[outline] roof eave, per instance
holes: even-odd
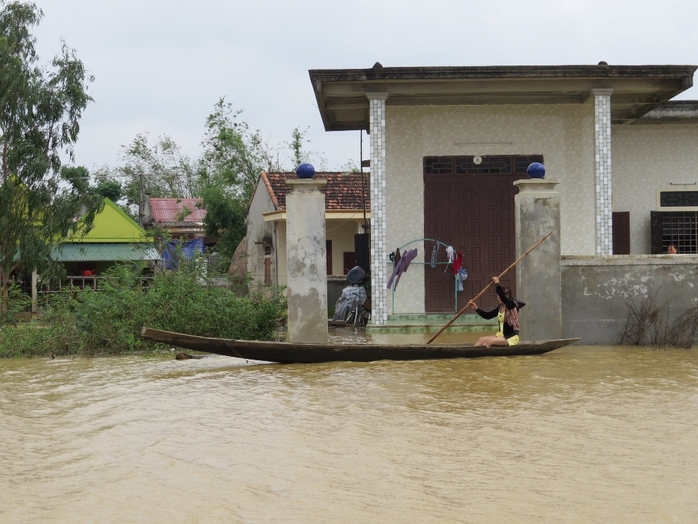
[[[696,66],[620,66],[598,65],[594,66],[513,66],[393,68],[375,67],[370,69],[310,70],[309,74],[324,126],[327,131],[350,130],[369,130],[369,121],[367,92],[388,92],[387,106],[434,105],[571,104],[584,103],[592,88],[613,88],[612,107],[615,107],[614,123],[628,123],[691,87]]]

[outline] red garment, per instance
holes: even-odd
[[[462,266],[463,257],[463,253],[456,251],[452,266],[452,271],[454,275],[454,276],[458,274],[458,272]]]

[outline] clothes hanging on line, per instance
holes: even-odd
[[[389,290],[392,286],[395,291],[399,282],[401,275],[406,271],[410,264],[413,259],[417,257],[418,251],[415,247],[414,249],[408,250],[402,253],[401,257],[399,258],[399,262],[394,268],[386,287]],[[394,280],[394,286],[392,285]]]
[[[464,288],[463,283],[467,277],[468,273],[466,269],[462,267],[461,267],[455,277],[457,282],[458,290],[460,292],[464,291]]]
[[[397,266],[401,257],[400,249],[396,248],[395,252],[390,254],[389,257],[390,259],[393,263],[393,267]]]
[[[452,264],[452,272],[455,277],[458,273],[462,266],[463,257],[463,253],[456,251],[455,254]]]
[[[447,245],[443,243],[437,240],[436,240],[433,248],[430,263],[430,267],[432,268],[436,268],[438,256],[438,253],[440,246],[445,246]]]
[[[449,265],[452,265],[455,253],[455,251],[453,247],[449,245],[448,247],[447,245],[446,251],[448,259],[446,266],[444,270],[444,274],[448,269]]]

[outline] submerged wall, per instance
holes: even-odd
[[[563,256],[561,261],[562,277],[562,303],[563,337],[582,337],[582,344],[616,344],[628,318],[627,300],[634,299],[638,305],[643,297],[654,296],[657,306],[668,306],[669,323],[698,303],[698,255],[612,255],[608,256]],[[535,309],[537,314],[545,314],[545,305],[531,304],[530,309]]]

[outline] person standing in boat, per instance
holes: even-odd
[[[488,347],[493,346],[511,346],[519,344],[519,325],[518,310],[526,304],[513,298],[509,288],[502,288],[499,282],[499,278],[495,276],[491,279],[495,285],[496,297],[499,306],[490,311],[482,311],[473,300],[469,301],[468,306],[474,309],[479,316],[485,319],[491,319],[497,316],[499,324],[499,331],[493,336],[484,336],[479,338],[475,345]]]

